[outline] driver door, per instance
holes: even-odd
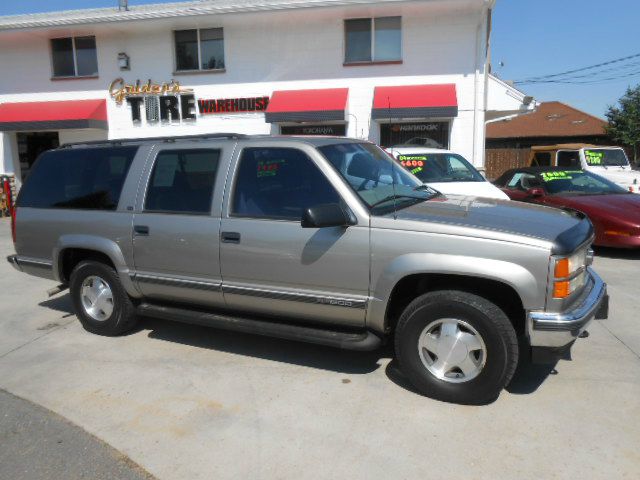
[[[227,188],[230,193],[222,220],[220,254],[224,296],[228,307],[237,310],[305,320],[363,327],[369,292],[369,229],[367,223],[348,227],[301,228],[301,216],[303,209],[316,205],[342,202],[340,196],[309,154],[300,149],[276,147],[271,142],[268,146],[245,148],[241,151],[235,170],[229,177]]]

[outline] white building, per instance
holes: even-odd
[[[432,0],[410,1],[386,0],[215,0],[141,6],[120,11],[112,8],[0,17],[0,151],[2,155],[0,171],[15,173],[19,184],[39,152],[63,143],[90,140],[199,134],[211,132],[337,134],[366,138],[383,145],[401,143],[415,137],[429,139],[463,154],[480,167],[484,162],[484,119],[524,110],[523,96],[501,97],[488,106],[488,62],[491,11],[496,0]]]

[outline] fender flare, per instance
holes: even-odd
[[[142,297],[140,293],[131,279],[130,274],[130,269],[126,262],[120,246],[115,242],[106,238],[92,235],[78,234],[69,234],[60,237],[54,248],[52,257],[53,261],[53,271],[55,276],[58,281],[62,281],[62,267],[61,260],[63,251],[70,248],[76,248],[94,251],[106,255],[112,262],[123,286],[129,295],[136,298]]]
[[[421,254],[413,253],[397,257],[386,266],[373,288],[367,319],[368,326],[376,331],[384,332],[386,328],[386,316],[388,303],[394,288],[405,277],[417,274],[439,274],[456,275],[496,281],[509,286],[518,294],[525,309],[540,308],[539,300],[546,298],[546,284],[541,286],[531,272],[520,265],[506,261],[468,256],[428,253]]]

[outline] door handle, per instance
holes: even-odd
[[[134,233],[137,235],[149,235],[149,227],[145,225],[134,225]]]
[[[224,243],[230,243],[239,244],[241,238],[240,233],[236,232],[222,232],[221,235],[221,241]]]

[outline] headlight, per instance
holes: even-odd
[[[564,299],[583,286],[586,278],[585,271],[588,250],[582,250],[568,257],[556,258],[554,268],[553,297],[556,299]]]

